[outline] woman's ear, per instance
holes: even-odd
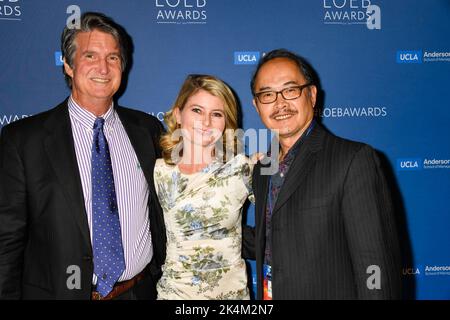
[[[177,124],[177,125],[181,125],[181,112],[179,108],[180,107],[176,107],[175,109],[174,107],[173,113],[175,117]]]

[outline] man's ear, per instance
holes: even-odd
[[[256,102],[256,98],[253,98],[252,101],[252,103],[258,114],[260,114],[259,109]]]
[[[314,108],[316,104],[317,94],[317,87],[315,85],[311,85],[310,87],[309,85],[309,98],[313,107]]]
[[[68,64],[66,61],[65,57],[63,60],[64,62],[64,69],[67,75],[69,75],[72,79],[73,77],[73,70]]]

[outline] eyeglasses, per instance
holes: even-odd
[[[256,93],[254,95],[258,100],[259,102],[263,104],[267,104],[275,102],[277,100],[278,94],[281,94],[284,99],[287,100],[291,100],[296,99],[300,97],[303,89],[313,84],[311,83],[307,83],[307,84],[296,86],[289,87],[284,89],[280,91],[264,91]]]

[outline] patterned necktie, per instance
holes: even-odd
[[[94,272],[97,276],[97,291],[104,297],[109,293],[125,269],[125,263],[122,243],[121,232],[113,174],[109,149],[103,130],[104,118],[96,118],[93,129],[94,129],[92,151],[92,199],[93,221],[93,240],[94,262]]]

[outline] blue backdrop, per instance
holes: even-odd
[[[182,82],[188,73],[205,73],[217,75],[228,83],[238,95],[242,105],[244,129],[263,127],[252,105],[249,81],[257,60],[265,52],[281,47],[295,51],[308,59],[320,76],[323,93],[322,123],[337,135],[370,144],[377,149],[384,160],[396,203],[404,257],[403,276],[408,289],[406,297],[421,299],[450,299],[449,209],[448,202],[450,187],[450,89],[450,1],[446,0],[301,0],[44,0],[0,0],[0,127],[18,119],[46,110],[65,99],[69,92],[64,83],[59,53],[61,32],[68,18],[77,11],[75,5],[82,11],[100,11],[112,17],[126,29],[133,39],[134,47],[133,64],[125,91],[119,100],[121,104],[155,114],[161,121],[163,112],[171,106]],[[248,222],[254,223],[253,207],[249,207]]]

